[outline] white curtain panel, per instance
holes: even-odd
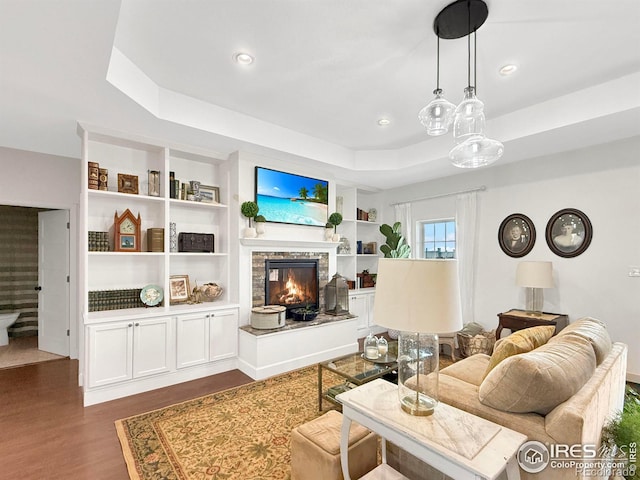
[[[413,243],[413,228],[411,216],[411,203],[402,203],[394,205],[395,215],[395,221],[401,222],[401,231],[407,242],[407,244],[411,246],[411,251],[410,258],[414,258],[414,254],[415,246]]]
[[[474,321],[474,306],[475,274],[477,262],[477,223],[478,211],[477,192],[471,192],[456,196],[456,244],[459,273],[462,317],[464,324]]]

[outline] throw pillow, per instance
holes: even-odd
[[[588,317],[584,317],[570,324],[558,333],[558,336],[571,335],[578,335],[590,341],[596,355],[597,365],[599,365],[609,353],[612,347],[612,343],[604,323],[596,319]]]
[[[536,326],[515,332],[497,342],[483,378],[486,378],[490,371],[497,366],[500,362],[513,355],[529,352],[548,342],[555,332],[555,326]]]
[[[561,403],[566,401],[582,388],[595,372],[596,358],[592,346],[588,340],[576,335],[566,335],[532,351],[507,358],[491,371],[479,386],[479,399],[481,403],[490,407],[507,412],[522,413],[532,412],[546,415]]]

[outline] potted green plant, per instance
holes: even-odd
[[[328,219],[330,224],[334,225],[334,232],[332,236],[332,241],[337,242],[340,240],[340,236],[337,232],[337,226],[341,224],[343,220],[343,215],[337,212],[335,212],[330,215]]]
[[[411,248],[406,241],[405,237],[401,233],[401,222],[397,222],[392,226],[383,223],[379,228],[380,233],[386,237],[386,243],[380,247],[381,252],[383,253],[385,258],[409,258],[411,252]]]
[[[261,236],[265,233],[265,228],[266,218],[262,215],[256,215],[254,218],[256,232],[259,238]]]
[[[609,461],[619,463],[628,460],[629,450],[630,445],[637,444],[640,440],[640,394],[630,386],[626,386],[625,398],[622,411],[617,414],[614,418],[605,425],[602,432],[601,445],[600,451],[605,452]],[[627,480],[640,480],[640,469],[630,470],[623,477],[619,474],[612,475],[612,478],[624,478]]]
[[[325,225],[325,235],[324,233],[325,240],[330,241],[332,240],[332,238],[334,231],[334,226],[331,222],[327,222]]]
[[[291,310],[292,315],[294,320],[299,321],[310,321],[316,318],[319,313],[317,309],[308,304],[303,307],[296,308]]]
[[[253,238],[257,236],[256,229],[252,225],[251,220],[259,213],[259,208],[256,202],[250,201],[246,201],[241,204],[241,211],[242,215],[248,218],[249,223],[249,227],[244,229],[243,237],[247,238]]]

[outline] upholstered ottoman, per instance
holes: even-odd
[[[343,480],[340,458],[340,444],[342,420],[342,414],[332,410],[321,416],[292,430],[291,439],[291,480]],[[351,478],[358,479],[377,466],[377,439],[376,435],[353,421],[350,431],[349,440],[349,470]]]

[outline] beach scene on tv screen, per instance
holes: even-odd
[[[256,184],[256,201],[259,207],[259,214],[264,216],[267,221],[274,222],[318,226],[323,226],[327,223],[328,211],[328,185],[327,181],[257,167]]]

